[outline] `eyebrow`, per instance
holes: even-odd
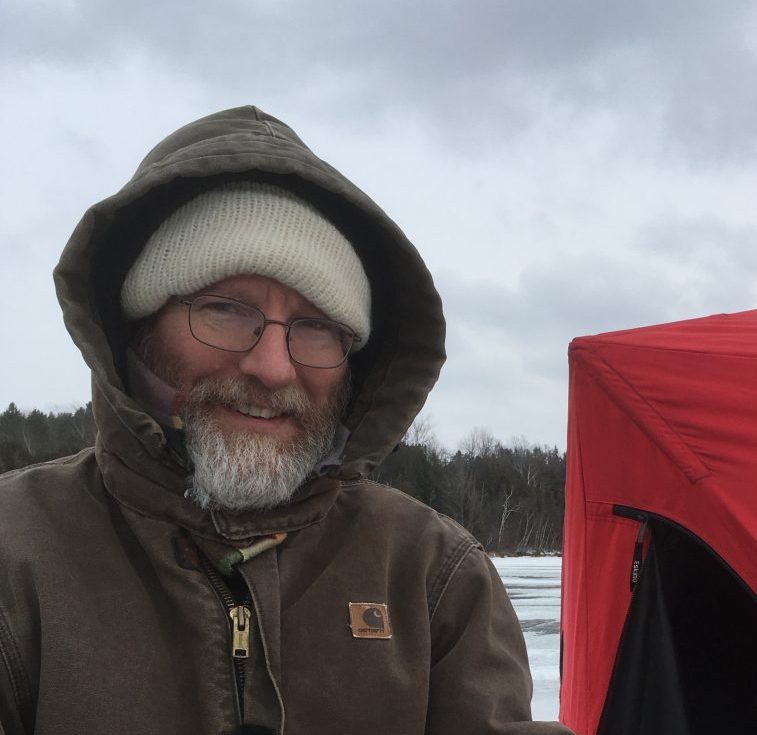
[[[193,298],[204,295],[212,295],[235,300],[247,305],[260,308],[258,299],[252,299],[242,292],[234,289],[224,289],[208,287],[191,294],[190,298]]]
[[[247,303],[249,303],[249,301],[241,291],[233,289],[223,289],[210,286],[199,290],[193,293],[192,296],[209,295],[215,295],[233,299]]]
[[[213,295],[236,300],[246,305],[255,307],[261,311],[263,310],[258,301],[249,299],[241,291],[234,289],[218,289],[211,287],[192,293],[190,299],[201,295]],[[303,318],[320,319],[328,321],[336,321],[329,317],[323,312],[312,304],[307,305],[318,313],[317,314],[307,313],[301,309],[296,310],[296,314],[291,318]]]

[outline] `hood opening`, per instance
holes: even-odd
[[[100,238],[92,263],[92,293],[96,311],[99,315],[111,350],[115,370],[128,392],[126,361],[127,348],[144,320],[129,322],[124,319],[120,303],[120,292],[124,278],[152,233],[175,210],[194,197],[206,190],[234,180],[253,180],[276,184],[293,191],[312,203],[343,232],[358,253],[371,285],[372,313],[372,334],[364,348],[350,357],[352,381],[351,400],[345,412],[345,423],[349,429],[355,428],[349,416],[361,415],[370,407],[361,403],[364,384],[369,375],[375,380],[391,362],[396,351],[398,327],[401,317],[396,308],[396,286],[385,256],[386,249],[380,244],[381,233],[367,226],[365,214],[354,207],[346,207],[343,198],[292,175],[263,174],[256,171],[255,175],[223,175],[203,178],[177,179],[154,189],[120,210]]]
[[[122,281],[152,232],[175,209],[207,188],[240,179],[264,181],[285,187],[313,203],[353,244],[372,286],[372,334],[367,344],[350,358],[354,390],[343,421],[351,431],[340,476],[350,478],[368,474],[400,440],[423,405],[445,359],[444,344],[445,325],[439,296],[422,259],[401,231],[365,193],[329,165],[315,156],[288,126],[250,105],[215,113],[178,129],[155,147],[138,168],[132,179],[116,194],[90,207],[74,231],[55,271],[56,287],[67,327],[94,375],[93,405],[102,407],[102,420],[95,416],[101,436],[114,451],[136,456],[144,446],[154,456],[161,454],[163,437],[156,423],[127,392],[126,349],[137,326],[124,321],[119,303]],[[134,441],[121,451],[124,428]]]

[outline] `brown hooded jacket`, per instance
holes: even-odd
[[[439,298],[422,260],[400,231],[366,195],[307,149],[290,128],[251,105],[211,115],[178,130],[154,148],[122,191],[88,209],[64,250],[54,277],[66,325],[92,371],[94,412],[98,430],[96,447],[71,457],[10,473],[0,478],[0,733],[7,735],[249,733],[397,735],[531,735],[568,732],[558,725],[529,722],[530,682],[523,639],[500,580],[479,545],[462,528],[400,492],[363,479],[399,441],[422,406],[444,360],[444,322]],[[204,188],[239,177],[278,182],[316,203],[354,242],[372,283],[373,331],[369,344],[352,358],[353,394],[344,422],[350,433],[341,465],[303,485],[291,504],[263,513],[235,515],[204,511],[184,498],[186,471],[166,432],[129,394],[125,381],[125,347],[130,336],[119,311],[120,283],[150,231],[172,210]],[[222,549],[255,545],[257,537],[286,532],[285,541],[238,564],[237,584],[232,585],[206,560]],[[234,658],[234,649],[248,649],[248,658]]]

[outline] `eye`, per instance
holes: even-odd
[[[195,301],[195,308],[208,314],[229,315],[244,315],[247,311],[242,304],[236,302],[223,299],[216,299],[204,297]]]
[[[338,336],[342,330],[338,324],[328,320],[314,318],[312,319],[300,319],[296,321],[298,329],[313,335],[334,336]]]
[[[342,325],[336,322],[330,320],[315,318],[310,319],[304,318],[293,321],[293,337],[297,339],[307,340],[313,342],[335,344],[352,344],[352,334]]]
[[[298,320],[298,324],[304,329],[315,331],[315,332],[327,330],[330,328],[330,324],[324,320],[318,319],[302,319]]]

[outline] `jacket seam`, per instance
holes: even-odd
[[[190,162],[192,163],[228,157],[230,154],[222,152],[218,153],[213,152],[195,155],[190,159],[178,161],[174,161],[170,160],[151,164],[151,168],[156,171],[169,169],[179,164],[183,166],[189,166]],[[290,163],[294,163],[319,172],[324,173],[322,162],[310,162],[296,155],[291,155],[281,152],[277,152],[275,157],[283,161]],[[250,173],[255,173],[262,172],[269,173],[268,170],[259,166],[255,168],[248,168],[243,172]],[[275,137],[272,139],[285,147],[291,142],[286,139],[279,137]],[[266,137],[266,132],[257,134],[262,137]],[[270,173],[282,174],[287,172],[279,171]],[[328,168],[325,172],[332,173]],[[327,186],[327,190],[332,191]],[[353,202],[349,198],[348,201]]]
[[[477,545],[471,540],[463,538],[445,560],[430,587],[430,591],[428,599],[429,613],[429,621],[432,622],[435,614],[440,602],[450,583],[452,578],[464,559]]]
[[[449,516],[419,500],[406,492],[390,485],[376,481],[365,477],[356,479],[344,480],[340,480],[342,489],[363,487],[370,486],[379,487],[392,494],[402,497],[413,504],[427,509],[439,518],[449,522],[456,528],[461,536],[465,536],[469,542],[476,546],[480,545],[477,541],[471,537],[469,531],[458,522]]]
[[[15,702],[20,716],[24,719],[24,713],[30,710],[31,704],[31,689],[29,681],[23,666],[22,659],[12,633],[11,629],[4,612],[0,608],[0,654],[9,676]]]
[[[74,464],[80,460],[81,456],[91,451],[94,451],[94,446],[83,448],[74,454],[58,458],[37,462],[2,473],[2,482],[5,483],[32,471],[49,466],[65,466]]]
[[[468,531],[454,520],[434,509],[430,509],[440,518],[452,522],[459,532],[459,540],[457,544],[443,562],[432,582],[429,586],[428,603],[429,621],[433,620],[434,615],[441,599],[445,592],[455,573],[466,556],[473,550],[481,547],[478,541],[469,535]],[[371,485],[379,486],[395,494],[402,495],[408,500],[418,505],[429,508],[424,503],[394,487],[365,478],[341,482],[343,489]]]

